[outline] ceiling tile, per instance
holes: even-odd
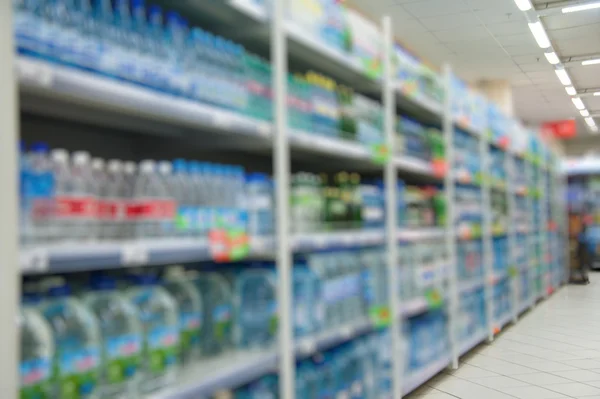
[[[447,30],[432,32],[441,42],[471,41],[477,41],[491,39],[491,38],[485,28],[481,26],[475,27],[464,27]]]
[[[504,48],[511,56],[532,55],[541,54],[541,50],[537,45],[525,44],[526,45],[506,46]]]
[[[531,33],[525,33],[521,34],[507,36],[503,36],[497,37],[497,41],[504,46],[517,46],[522,45],[537,46],[534,38]]]
[[[483,23],[488,24],[504,23],[517,21],[521,21],[526,22],[525,14],[517,9],[516,11],[508,11],[500,6],[497,7],[475,11],[475,14],[480,18]],[[500,4],[509,0],[498,0]]]
[[[553,40],[554,48],[558,51],[561,56],[565,57],[574,56],[578,56],[584,54],[591,54],[600,52],[600,38],[591,37],[585,40],[577,39],[565,39]]]
[[[540,57],[544,57],[542,53],[539,54],[521,55],[517,56],[513,56],[512,59],[518,64],[529,64],[536,63],[543,58]]]
[[[413,3],[403,4],[404,9],[414,16],[420,18],[421,18],[455,14],[470,11],[469,7],[461,0],[424,0]]]
[[[590,67],[573,68],[569,70],[569,74],[574,83],[578,89],[593,88],[600,88],[600,68],[589,66]]]
[[[499,11],[501,10],[505,12],[520,12],[514,1],[487,0],[465,0],[466,4],[474,10],[479,10],[494,9]]]
[[[439,31],[446,30],[458,27],[473,27],[482,24],[477,17],[469,11],[468,13],[464,13],[440,16],[435,17],[423,18],[420,19],[422,24],[432,31]],[[476,32],[471,35],[475,36]]]
[[[395,36],[399,38],[404,37],[410,40],[407,40],[407,43],[415,37],[415,35],[428,31],[418,20],[414,19],[412,20],[407,20],[400,23],[394,24],[393,29]]]
[[[519,64],[519,66],[523,71],[527,72],[548,71],[553,71],[553,66],[548,63],[545,59],[544,57],[543,61],[540,57],[540,61],[536,63],[526,64]]]
[[[550,70],[551,71],[540,71],[526,72],[526,75],[533,80],[540,79],[550,80],[551,79],[557,79],[556,75],[554,71]]]
[[[556,29],[549,32],[549,36],[553,39],[557,40],[562,39],[578,39],[576,38],[588,39],[593,37],[600,38],[600,22],[589,25],[585,25],[574,27],[562,29]]]
[[[530,33],[527,23],[519,20],[520,21],[515,21],[509,22],[488,24],[487,27],[490,32],[494,35],[499,37],[500,36],[521,34]]]

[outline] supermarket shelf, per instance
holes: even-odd
[[[262,352],[236,353],[214,359],[204,360],[199,364],[186,369],[172,387],[147,396],[146,399],[192,399],[211,396],[220,390],[240,386],[253,381],[262,376],[271,372],[275,372],[277,367],[277,355],[275,351],[266,351]]]
[[[509,273],[508,270],[504,270],[506,271],[498,272],[494,272],[490,278],[490,281],[492,285],[498,284],[501,281],[509,277]]]
[[[248,0],[229,0],[228,2],[231,6],[233,8],[253,19],[260,22],[266,22],[268,17],[267,12],[264,7],[256,2],[252,2]],[[214,4],[210,4],[211,7],[214,7]]]
[[[419,387],[439,373],[451,364],[451,360],[449,356],[440,359],[421,369],[413,372],[408,375],[404,380],[403,395],[407,395]]]
[[[529,300],[525,301],[522,301],[519,305],[518,309],[517,314],[520,315],[528,310],[531,306],[531,301]]]
[[[465,281],[460,281],[458,285],[459,285],[459,293],[463,293],[475,290],[480,288],[484,286],[485,285],[485,281],[483,277],[479,277],[481,278],[475,278]]]
[[[310,356],[316,352],[326,350],[337,346],[345,342],[349,341],[373,331],[374,327],[372,322],[367,318],[358,322],[343,326],[334,330],[325,332],[311,337],[302,338],[297,341],[295,349],[297,356],[302,357]]]
[[[447,231],[443,228],[434,227],[432,228],[409,228],[397,229],[397,240],[405,242],[411,242],[425,240],[442,239],[445,235]]]
[[[396,93],[396,105],[402,110],[416,117],[422,121],[430,123],[438,126],[442,121],[443,109],[443,104],[437,103],[433,100],[417,93],[417,95],[409,93],[407,89],[404,88],[400,82],[394,84]]]
[[[199,261],[210,259],[208,241],[203,239],[179,238],[177,239],[163,239],[127,241],[116,243],[76,243],[42,246],[22,250],[20,254],[20,266],[23,274],[32,274],[46,272],[56,273],[61,272],[87,271],[97,269],[108,269],[126,266],[138,266]]]
[[[366,230],[357,230],[359,229],[336,232],[294,234],[292,237],[292,249],[299,252],[324,249],[332,247],[340,248],[341,247],[349,247],[379,245],[383,243],[385,235],[383,230],[378,229]]]
[[[433,169],[431,162],[408,156],[402,155],[396,155],[393,159],[394,164],[398,171],[412,174],[430,178],[431,179],[440,180],[444,177],[436,175]]]
[[[470,125],[463,121],[456,119],[455,118],[454,123],[455,127],[459,128],[459,129],[468,133],[477,138],[482,138],[483,136],[483,132]]]
[[[429,309],[429,305],[427,301],[424,297],[418,297],[405,301],[401,301],[400,312],[400,317],[408,318],[427,312]]]
[[[488,333],[483,329],[477,332],[471,337],[460,344],[459,349],[459,357],[462,356],[478,345],[486,339]]]

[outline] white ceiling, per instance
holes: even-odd
[[[457,74],[471,83],[481,80],[498,79],[510,81],[513,91],[515,115],[529,125],[535,125],[545,121],[581,117],[554,72],[553,66],[548,63],[529,30],[525,16],[516,6],[514,0],[349,0],[350,4],[375,20],[379,20],[384,14],[392,17],[395,37],[416,55],[439,67],[444,62],[449,62]],[[600,9],[569,14],[541,18],[554,47],[560,57],[600,54]],[[600,65],[593,66],[569,68],[569,73],[577,90],[600,87]],[[591,113],[600,112],[600,98],[587,97],[582,99]],[[580,134],[587,134],[584,124],[580,124]],[[535,4],[548,3],[550,0],[533,0]]]

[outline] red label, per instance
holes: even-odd
[[[91,197],[79,197],[59,196],[55,198],[55,203],[54,216],[57,218],[72,218],[91,219],[96,217],[97,213],[97,202],[95,198]]]
[[[509,144],[509,140],[508,136],[504,136],[500,138],[499,137],[498,144],[502,149],[506,149],[507,148]]]
[[[442,178],[446,175],[447,171],[447,165],[445,161],[446,160],[433,160],[432,163],[432,167],[433,173],[435,177]]]
[[[100,220],[109,221],[121,220],[124,218],[125,208],[125,204],[122,200],[116,199],[103,199],[98,201],[97,206],[98,213],[97,215]]]
[[[176,209],[177,207],[175,201],[170,199],[148,199],[142,200],[132,201],[126,204],[124,213],[127,220],[133,219],[140,220],[165,220],[174,219],[176,214]]]
[[[32,208],[31,212],[34,220],[45,220],[49,219],[53,216],[54,212],[54,201],[50,199],[44,198],[38,198],[33,201]]]
[[[542,125],[542,136],[552,136],[559,139],[569,139],[575,137],[577,134],[577,126],[576,122],[573,118],[572,120],[566,120],[549,122]]]

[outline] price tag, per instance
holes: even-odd
[[[18,72],[19,76],[22,80],[34,83],[43,87],[48,87],[52,85],[54,78],[54,73],[52,67],[45,64],[39,62],[27,61],[23,61],[18,63]]]
[[[48,253],[46,249],[40,248],[29,250],[21,254],[20,259],[21,267],[22,271],[27,272],[43,272],[47,270],[49,265]]]
[[[148,252],[146,247],[140,244],[127,244],[122,247],[121,254],[121,264],[125,266],[139,266],[144,265],[148,263]]]

